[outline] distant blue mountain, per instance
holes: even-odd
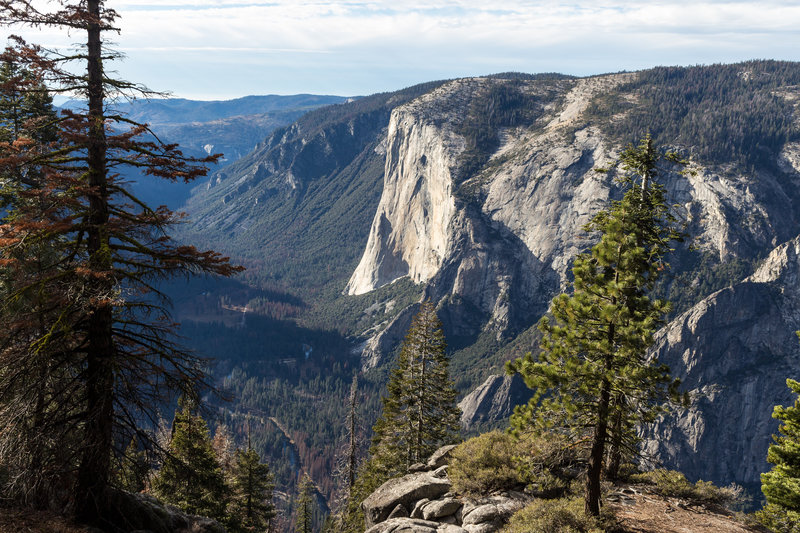
[[[134,120],[149,123],[153,125],[200,122],[207,122],[234,117],[291,111],[311,110],[322,106],[344,102],[348,98],[339,96],[301,94],[288,96],[278,95],[250,96],[224,101],[201,101],[182,99],[162,99],[138,100],[128,103],[122,103],[116,106]]]
[[[342,103],[352,99],[339,96],[301,94],[284,96],[278,95],[250,96],[224,101],[200,101],[184,99],[144,99],[118,103],[111,108],[137,122],[149,124],[153,132],[164,142],[179,144],[185,155],[197,157],[221,153],[224,157],[209,170],[217,170],[245,156],[276,129],[292,123],[309,111],[328,105]],[[179,208],[184,204],[190,193],[191,185],[169,182],[159,179],[131,174],[125,176],[131,180],[131,189],[140,199],[153,206],[164,205],[174,209]],[[64,108],[79,108],[85,103],[78,101],[69,101],[59,107]]]
[[[148,123],[153,125],[206,122],[233,117],[286,111],[309,110],[323,106],[347,101],[348,97],[325,95],[298,94],[300,95],[252,95],[230,100],[204,101],[179,98],[164,98],[142,99],[117,103],[114,107],[135,121]],[[77,108],[84,104],[80,101],[70,100],[61,105],[62,108]]]

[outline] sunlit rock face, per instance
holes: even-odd
[[[253,247],[254,255],[286,253],[291,263],[300,244],[325,256],[325,269],[342,270],[336,290],[348,295],[365,295],[404,277],[421,285],[422,297],[434,300],[452,351],[475,346],[479,337],[489,347],[453,363],[472,373],[464,394],[482,406],[480,424],[506,416],[507,389],[482,380],[500,371],[502,361],[487,338],[500,346],[537,323],[554,295],[569,288],[570,268],[575,255],[590,248],[597,237],[584,232],[585,223],[622,193],[612,174],[595,171],[610,164],[624,147],[604,134],[604,125],[621,120],[627,111],[641,105],[636,93],[622,90],[638,77],[636,73],[577,79],[522,80],[478,78],[450,81],[400,101],[392,100],[373,113],[349,115],[346,106],[303,126],[292,126],[271,137],[250,155],[213,176],[191,211],[196,232],[217,233],[219,240],[264,243]],[[800,232],[800,143],[788,142],[777,152],[772,165],[744,167],[733,162],[703,166],[694,160],[683,175],[675,168],[660,177],[694,247],[723,262],[764,260],[757,272],[708,297],[664,326],[653,351],[694,394],[691,407],[644,431],[644,450],[696,477],[754,485],[765,467],[765,452],[777,424],[770,416],[774,404],[791,402],[784,378],[798,376],[800,351],[793,331],[800,329],[796,238]],[[501,86],[513,86],[529,98],[532,114],[527,122],[499,127],[497,147],[471,173],[462,172],[472,148],[463,120],[478,107],[478,116],[489,116],[494,104],[481,98]],[[413,304],[356,333],[363,369],[389,364],[417,308]],[[610,95],[625,101],[619,112],[603,115],[595,103]],[[773,96],[800,103],[796,84],[769,92]],[[333,242],[357,226],[358,239]],[[671,270],[678,272],[695,268],[676,259]],[[325,243],[308,244],[325,230]],[[674,147],[692,153],[692,143]]]
[[[593,99],[633,79],[630,73],[585,79],[552,81],[545,85],[530,80],[516,85],[538,105],[536,120],[524,127],[509,127],[501,130],[499,146],[478,172],[465,178],[458,173],[469,144],[460,128],[469,103],[509,80],[482,78],[455,80],[394,109],[389,122],[382,194],[360,262],[345,289],[345,294],[362,295],[404,277],[426,285],[425,296],[437,301],[448,334],[473,336],[488,328],[503,339],[534,323],[545,311],[553,295],[568,287],[569,272],[573,256],[589,247],[595,237],[585,234],[584,225],[613,198],[619,198],[620,188],[611,175],[596,171],[610,164],[619,151],[584,114]],[[783,192],[786,185],[770,173],[744,174],[692,164],[687,173],[670,172],[662,178],[694,244],[723,260],[757,254],[793,236],[794,220],[791,196]],[[367,368],[382,363],[381,351],[373,339],[364,355]],[[788,168],[798,159],[789,148],[781,159]]]

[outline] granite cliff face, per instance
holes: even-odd
[[[508,418],[513,412],[515,406],[527,403],[533,392],[527,387],[519,375],[491,375],[486,381],[464,397],[458,405],[462,412],[461,421],[463,426],[471,428],[478,427],[483,423],[490,423]]]
[[[408,275],[414,282],[427,284],[427,296],[443,303],[442,317],[450,333],[467,336],[488,327],[500,336],[518,330],[544,311],[553,291],[560,287],[570,257],[579,250],[578,236],[584,223],[607,201],[611,189],[608,179],[592,171],[593,167],[606,161],[601,137],[594,131],[580,133],[575,142],[565,139],[562,130],[576,112],[576,101],[606,85],[622,82],[622,78],[600,81],[552,81],[546,94],[535,82],[521,87],[540,110],[538,124],[544,131],[529,135],[522,127],[501,132],[501,147],[493,154],[482,173],[459,184],[456,179],[467,142],[458,132],[460,116],[454,103],[471,101],[505,81],[486,79],[457,80],[394,110],[390,119],[383,191],[363,255],[345,290],[350,294],[362,294]],[[552,93],[568,95],[565,110],[557,107]],[[373,349],[365,359],[370,366],[381,361]]]
[[[425,285],[425,296],[436,300],[447,334],[458,336],[490,331],[501,340],[538,321],[553,295],[568,287],[570,260],[592,243],[581,227],[620,192],[610,176],[594,170],[609,163],[619,149],[585,114],[593,99],[630,81],[633,75],[623,74],[578,80],[522,83],[521,90],[539,106],[538,118],[526,127],[503,128],[498,147],[478,172],[461,182],[457,176],[468,144],[459,127],[461,116],[454,112],[452,103],[478,98],[503,81],[492,79],[457,80],[394,110],[390,119],[383,191],[362,258],[345,289],[350,294],[363,294],[405,276]],[[800,283],[796,239],[776,249],[753,277],[713,294],[670,323],[661,334],[655,353],[681,378],[694,397],[691,409],[649,430],[645,448],[661,460],[693,476],[725,484],[733,481],[752,487],[766,468],[766,449],[776,425],[770,416],[773,405],[790,401],[783,381],[800,367],[800,349],[793,332],[800,327]],[[688,174],[670,173],[662,178],[695,246],[720,262],[764,256],[779,244],[795,237],[800,229],[794,207],[797,200],[797,147],[787,144],[774,168],[737,169],[735,165],[690,164]],[[465,398],[464,426],[473,427],[509,416],[509,385],[492,376]],[[368,341],[361,360],[366,368],[384,363],[414,309]]]
[[[437,127],[436,117],[424,114],[425,109],[440,109],[437,100],[450,92],[439,89],[393,111],[389,122],[385,172],[382,196],[376,212],[364,254],[346,289],[349,294],[362,294],[408,275],[415,283],[426,282],[438,271],[452,244],[449,229],[456,211],[452,188],[451,169],[456,165],[456,158],[463,149],[464,141],[448,130]]]
[[[280,288],[301,284],[309,298],[329,298],[341,307],[363,305],[364,313],[346,325],[365,369],[388,364],[408,326],[416,304],[394,306],[395,294],[386,296],[400,279],[415,283],[424,297],[435,301],[454,355],[453,364],[468,400],[464,425],[485,424],[507,416],[510,391],[494,377],[477,386],[503,366],[497,351],[539,320],[554,295],[568,287],[571,259],[594,242],[582,227],[621,192],[612,173],[596,173],[620,152],[624,138],[613,134],[615,124],[629,125],[631,138],[661,126],[660,145],[680,150],[691,159],[690,173],[667,172],[661,178],[695,248],[719,269],[707,269],[683,246],[672,265],[694,306],[665,326],[654,352],[695,395],[690,409],[648,431],[646,449],[689,475],[724,483],[756,484],[775,423],[770,417],[773,404],[790,401],[783,381],[800,368],[795,330],[800,328],[800,285],[796,238],[800,232],[800,133],[785,124],[800,99],[800,68],[758,62],[740,65],[660,70],[648,77],[636,72],[587,78],[502,76],[456,80],[374,97],[313,113],[272,135],[255,152],[213,176],[189,204],[196,240],[250,261],[257,273]],[[760,268],[724,282],[714,278],[730,263],[752,264],[766,257]],[[710,91],[723,85],[740,99],[727,103],[690,92],[700,85]],[[373,306],[390,305],[384,321],[361,320]],[[667,134],[674,119],[686,120],[687,133]],[[758,115],[768,117],[769,128],[750,127]],[[724,287],[728,288],[691,295],[692,287]],[[678,99],[672,109],[664,95]],[[709,151],[718,142],[725,150]]]
[[[689,476],[724,483],[734,482],[751,488],[759,483],[759,474],[767,470],[766,454],[772,435],[777,432],[778,422],[770,417],[774,406],[791,404],[794,400],[784,382],[786,377],[796,377],[800,368],[800,345],[794,332],[800,328],[800,236],[774,249],[752,277],[711,295],[674,320],[660,332],[652,354],[669,365],[691,396],[691,407],[676,412],[647,430],[644,448],[648,454],[670,466],[679,468]]]
[[[566,287],[571,258],[592,242],[582,227],[619,192],[611,176],[594,171],[610,162],[618,149],[584,114],[593,99],[631,81],[633,74],[621,74],[577,80],[528,81],[517,86],[537,111],[535,120],[525,127],[499,128],[499,144],[479,171],[462,181],[458,178],[468,142],[463,134],[463,108],[509,80],[479,79],[456,80],[393,110],[389,124],[383,188],[362,257],[344,290],[351,295],[363,294],[403,277],[426,285],[426,296],[438,302],[447,333],[464,336],[490,330],[500,339],[510,337],[542,316],[554,294]],[[772,247],[794,236],[799,226],[792,208],[795,194],[793,180],[771,172],[737,173],[728,168],[692,164],[689,173],[664,176],[667,188],[697,247],[722,260],[766,254]],[[363,356],[367,368],[380,363],[385,334],[381,332],[369,342]],[[791,161],[791,151],[782,159]]]

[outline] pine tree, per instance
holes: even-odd
[[[769,446],[767,460],[774,465],[769,472],[761,474],[762,490],[767,502],[765,509],[759,512],[759,518],[774,531],[781,533],[796,533],[800,531],[800,382],[787,378],[787,385],[795,395],[799,396],[792,407],[775,406],[772,417],[783,422],[779,428],[780,436],[772,436],[775,442]]]
[[[204,419],[195,413],[190,401],[182,398],[172,425],[172,433],[168,452],[162,465],[152,482],[152,490],[156,497],[163,501],[174,505],[191,514],[207,516],[223,521],[227,518],[226,509],[229,495],[222,470],[213,448],[208,428]]]
[[[272,501],[274,485],[273,478],[268,465],[261,462],[258,453],[250,447],[248,442],[247,450],[236,449],[231,474],[233,494],[232,501],[233,513],[239,526],[245,531],[271,531],[271,522],[276,513]]]
[[[21,64],[13,48],[7,47],[0,56],[0,142],[12,144],[23,141],[25,150],[35,150],[57,139],[57,117],[52,98],[43,80],[31,69]],[[23,172],[24,168],[3,168],[6,174],[2,178],[2,187],[10,187],[33,186],[37,184],[37,173]],[[18,195],[11,195],[5,192],[2,197],[4,201],[2,205],[5,209],[9,203],[19,199]]]
[[[124,453],[116,458],[113,476],[113,484],[117,487],[132,493],[142,492],[145,488],[150,469],[145,452],[139,449],[136,439],[132,438]]]
[[[345,522],[353,507],[352,502],[356,489],[356,485],[363,448],[362,435],[357,409],[359,405],[358,376],[354,374],[351,384],[348,405],[347,428],[343,445],[337,453],[333,474],[337,484],[337,490],[332,500],[334,512],[326,519],[326,526],[322,531],[346,531]]]
[[[374,428],[373,446],[370,452],[372,458],[384,464],[395,473],[405,472],[413,463],[422,462],[440,446],[457,440],[460,429],[460,410],[456,404],[457,393],[448,373],[449,362],[443,332],[433,304],[426,300],[412,320],[387,386],[387,396],[383,398],[383,411]]]
[[[305,473],[298,487],[297,516],[294,531],[297,533],[313,533],[314,495],[315,489],[308,474]]]
[[[374,435],[368,458],[361,466],[341,521],[343,531],[353,532],[363,530],[364,520],[359,504],[370,493],[390,478],[406,473],[412,464],[425,461],[440,446],[458,441],[461,411],[456,404],[457,392],[449,376],[449,362],[441,323],[431,302],[426,300],[413,318],[387,385],[387,394],[383,399],[383,411],[373,428]]]
[[[65,435],[54,468],[73,484],[66,503],[82,521],[102,525],[115,443],[126,443],[132,436],[149,437],[137,427],[144,420],[156,421],[155,410],[178,391],[189,391],[207,384],[199,359],[174,342],[174,324],[170,319],[167,300],[158,288],[161,280],[193,273],[232,275],[237,269],[216,253],[173,242],[169,237],[170,228],[181,221],[181,216],[163,208],[151,209],[129,193],[120,172],[125,168],[174,181],[187,181],[206,173],[204,163],[216,161],[216,156],[201,160],[185,157],[175,146],[160,143],[146,126],[127,120],[109,106],[109,97],[147,91],[108,75],[104,64],[118,55],[105,46],[104,34],[115,31],[116,12],[106,8],[103,0],[68,1],[45,4],[16,0],[0,0],[0,25],[26,24],[85,34],[84,48],[60,56],[18,39],[8,54],[51,92],[62,92],[85,98],[86,111],[63,111],[56,121],[57,136],[54,142],[31,134],[13,141],[0,141],[0,177],[15,176],[11,211],[0,227],[0,261],[12,303],[39,300],[40,312],[34,314],[2,313],[3,329],[9,333],[0,347],[3,367],[14,370],[0,374],[0,425],[13,428],[0,436],[0,440],[27,426]],[[13,438],[0,442],[0,461],[15,460]],[[12,93],[28,81],[18,76],[2,89]],[[39,375],[49,380],[41,403]],[[45,267],[37,270],[43,250],[49,254]],[[40,424],[30,424],[35,415],[44,416]]]
[[[357,417],[356,411],[358,404],[358,375],[354,374],[352,381],[348,403],[349,407],[347,429],[348,427],[348,438],[347,453],[345,473],[347,485],[346,487],[347,499],[354,486],[355,482],[357,468],[358,452]]]
[[[672,242],[681,238],[664,198],[664,188],[656,182],[658,162],[663,158],[673,162],[680,162],[675,154],[659,155],[648,135],[637,147],[629,145],[620,156],[619,163],[623,171],[620,181],[627,189],[622,200],[613,202],[610,208],[597,214],[587,226],[587,231],[600,233],[600,241],[587,253],[578,254],[573,263],[573,294],[560,294],[551,302],[550,317],[543,318],[539,326],[543,336],[538,360],[530,353],[507,366],[509,372],[518,372],[536,393],[527,405],[516,407],[511,423],[518,431],[533,426],[539,429],[560,428],[576,440],[587,439],[591,445],[585,496],[587,513],[599,514],[600,483],[607,452],[610,446],[612,462],[618,462],[623,450],[635,451],[634,423],[651,421],[675,395],[678,381],[670,378],[668,368],[647,357],[646,350],[669,308],[668,302],[651,299],[649,293],[666,265],[664,261]]]
[[[227,475],[232,471],[234,463],[235,445],[233,437],[227,425],[223,424],[219,424],[216,429],[212,443],[212,447],[224,473]]]
[[[4,496],[18,498],[29,504],[42,505],[52,499],[51,489],[64,480],[75,457],[68,444],[79,440],[78,429],[62,421],[76,415],[78,407],[65,400],[54,406],[53,398],[72,399],[77,391],[69,368],[64,363],[65,353],[76,345],[64,339],[74,323],[75,303],[63,292],[65,271],[60,264],[65,238],[40,238],[35,235],[3,242],[7,229],[31,219],[44,226],[61,223],[65,213],[50,191],[43,190],[45,168],[36,164],[22,165],[10,164],[18,159],[35,160],[47,152],[57,136],[56,114],[46,87],[35,71],[20,62],[13,49],[8,48],[0,56],[0,328],[4,333],[0,343],[0,415],[4,428],[0,435],[0,463],[10,472],[3,487]]]

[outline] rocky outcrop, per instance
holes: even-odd
[[[415,472],[386,482],[362,502],[367,533],[392,533],[396,532],[423,533],[493,533],[501,528],[513,514],[532,501],[532,496],[523,493],[511,491],[492,494],[480,499],[461,497],[452,492],[447,475],[447,463],[454,446],[444,446],[433,454],[425,464],[413,465]]]
[[[375,525],[369,528],[366,533],[433,533],[437,532],[440,523],[418,519],[402,518],[393,518]]]
[[[800,364],[800,346],[794,332],[800,328],[800,236],[776,248],[764,261],[756,273],[746,280],[711,295],[674,320],[658,334],[653,355],[669,366],[691,396],[691,407],[677,412],[647,429],[644,450],[656,459],[683,472],[690,478],[710,480],[723,485],[734,482],[755,490],[760,484],[759,474],[767,470],[766,453],[779,422],[771,418],[774,405],[787,405],[794,401],[784,382],[787,377],[796,377]]]
[[[371,527],[375,524],[386,520],[389,516],[399,505],[408,509],[410,504],[423,499],[435,499],[447,493],[450,489],[451,485],[445,476],[439,476],[426,472],[420,472],[406,475],[400,478],[393,479],[386,482],[362,502],[367,528]]]
[[[462,412],[461,425],[467,429],[508,418],[513,412],[515,406],[527,403],[533,392],[527,387],[522,379],[517,373],[511,376],[505,375],[491,375],[486,381],[464,397],[458,405]]]

